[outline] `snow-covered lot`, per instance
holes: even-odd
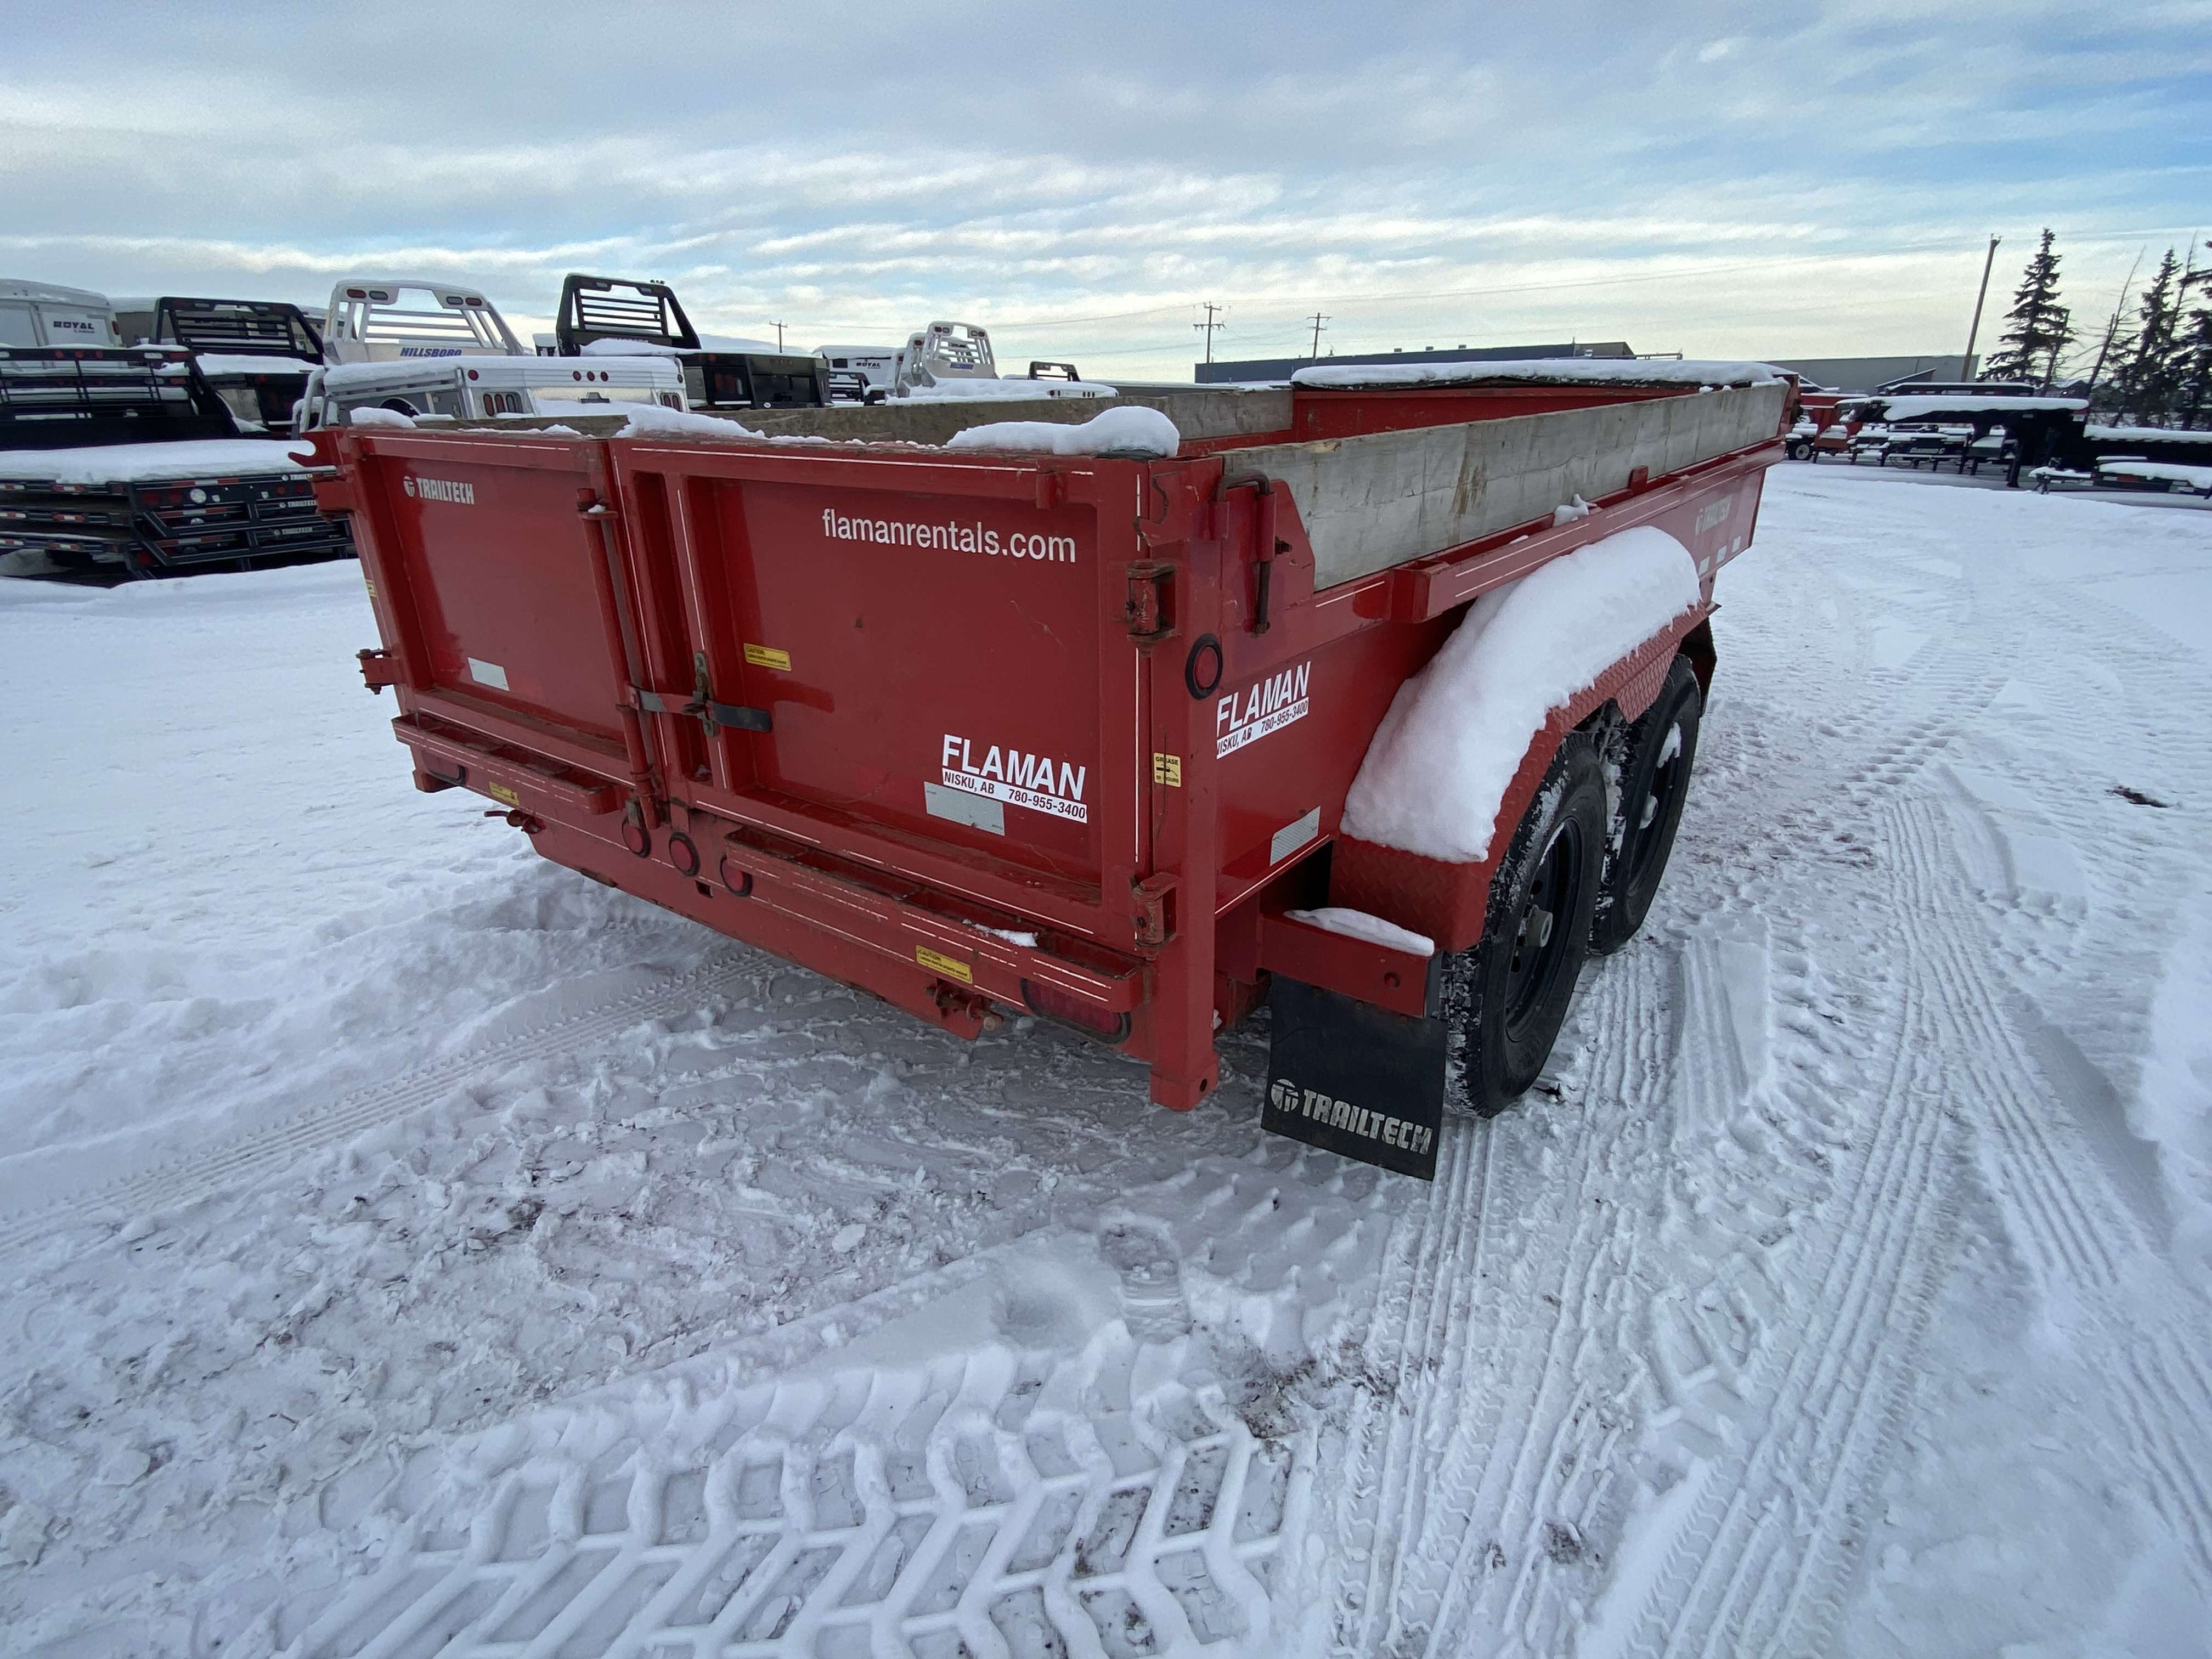
[[[471,795],[422,797],[349,659],[374,633],[353,565],[95,591],[0,584],[0,1650],[15,1656],[1146,1654],[2197,1655],[2212,1627],[2212,512],[1936,486],[1897,475],[1786,466],[1773,472],[1755,546],[1723,580],[1722,663],[1674,868],[1643,938],[1588,973],[1547,1085],[1504,1119],[1450,1123],[1432,1188],[1259,1134],[1262,1036],[1232,1036],[1222,1093],[1188,1117],[1147,1106],[1140,1070],[1048,1026],[961,1046],[866,1000],[539,861]]]

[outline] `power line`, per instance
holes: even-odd
[[[1207,317],[1204,322],[1193,324],[1194,330],[1204,332],[1205,339],[1205,361],[1210,364],[1212,361],[1213,334],[1216,330],[1226,325],[1215,319],[1217,311],[1225,313],[1225,307],[1218,307],[1212,302],[1202,302]]]

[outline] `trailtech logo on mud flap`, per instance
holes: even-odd
[[[1223,757],[1304,717],[1309,709],[1308,691],[1311,667],[1309,660],[1260,681],[1245,690],[1221,697],[1217,707],[1217,758]]]
[[[407,476],[403,477],[403,489],[407,495],[419,499],[472,506],[476,504],[472,483],[466,482]]]
[[[941,759],[942,782],[949,787],[1075,822],[1088,822],[1088,809],[1083,799],[1088,769],[1044,756],[994,745],[989,747],[978,764],[970,738],[950,732],[944,736]]]
[[[1433,1145],[1434,1130],[1429,1126],[1360,1107],[1316,1091],[1302,1089],[1288,1079],[1278,1079],[1270,1086],[1269,1104],[1275,1112],[1360,1136],[1418,1155],[1425,1155]]]

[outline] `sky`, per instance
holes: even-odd
[[[1322,352],[1623,338],[1637,349],[1734,359],[1960,351],[1990,235],[2000,235],[1990,313],[2002,312],[2041,226],[2054,228],[2076,325],[2101,330],[2135,259],[2212,233],[2212,0],[1746,4],[1113,3],[457,4],[2,3],[15,18],[0,70],[0,273],[125,294],[323,300],[343,274],[426,274],[483,287],[522,332],[547,327],[566,271],[668,280],[702,330],[817,344],[893,343],[933,318],[988,326],[1003,362],[1073,359],[1085,374],[1188,380],[1206,301],[1222,307],[1218,357],[1302,355],[1321,312]]]

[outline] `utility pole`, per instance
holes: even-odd
[[[1225,307],[1219,307],[1213,302],[1201,302],[1206,313],[1206,321],[1193,324],[1194,329],[1204,332],[1206,342],[1206,362],[1210,365],[1212,362],[1213,331],[1226,325],[1216,319],[1216,313],[1219,313],[1225,316]]]
[[[777,330],[777,346],[779,353],[782,352],[784,346],[784,332],[787,324],[778,320],[771,325]]]
[[[1974,350],[1996,251],[2000,244],[2001,238],[1993,234],[1990,239],[1985,264],[1961,368],[1962,377],[1972,379],[1974,374]]]
[[[1318,357],[1318,344],[1320,333],[1323,331],[1325,324],[1328,319],[1322,313],[1317,312],[1310,319],[1314,326],[1311,356],[1317,361]]]

